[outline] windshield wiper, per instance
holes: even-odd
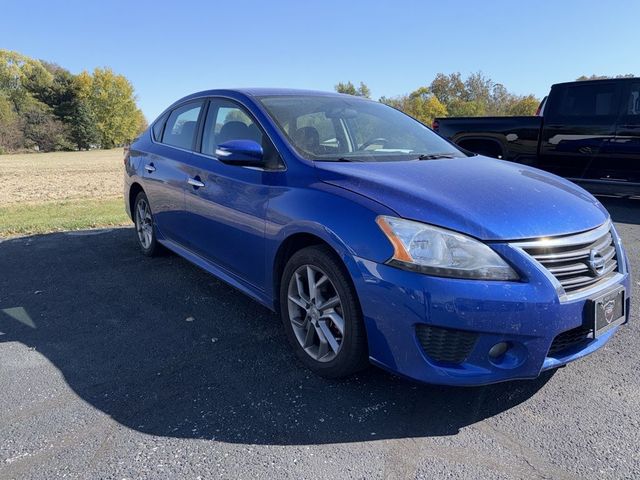
[[[426,154],[422,154],[416,158],[419,160],[429,160],[447,158],[456,158],[456,155],[453,153],[446,153],[442,153]]]
[[[330,160],[330,161],[339,162],[356,162],[360,161],[353,158],[342,157],[338,157],[340,158]]]

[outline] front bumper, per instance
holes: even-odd
[[[560,366],[589,354],[603,346],[615,333],[619,327],[614,328],[596,339],[590,339],[564,349],[549,351],[557,335],[583,327],[585,319],[585,305],[589,296],[561,301],[555,288],[533,262],[527,261],[515,250],[506,245],[493,247],[518,268],[526,281],[520,282],[483,281],[441,278],[403,270],[356,257],[357,271],[354,280],[361,304],[368,336],[370,359],[373,363],[393,372],[422,382],[464,386],[481,385],[517,379],[530,379],[538,377],[542,371]],[[475,334],[473,345],[463,361],[457,364],[435,360],[425,350],[417,333],[419,326],[436,327],[437,331],[455,330]],[[509,353],[496,359],[490,359],[489,350],[498,342],[506,342],[510,347]],[[630,292],[630,280],[626,260],[624,271],[613,285],[609,284],[603,291],[622,285]],[[627,298],[626,313],[628,322],[629,302]]]

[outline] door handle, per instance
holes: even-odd
[[[622,128],[629,129],[640,129],[640,124],[624,124],[619,126]]]
[[[149,163],[151,164],[146,164],[144,167],[145,170],[150,173],[154,172],[156,169],[153,163]]]
[[[198,178],[200,177],[192,178],[189,177],[186,182],[196,188],[204,187],[206,185]]]

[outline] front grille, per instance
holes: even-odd
[[[465,361],[471,352],[475,344],[478,337],[477,333],[470,332],[459,330],[442,328],[426,325],[416,325],[416,331],[417,337],[425,353],[432,359],[438,362],[446,363],[459,364]]]
[[[552,356],[565,350],[579,345],[585,343],[590,340],[591,329],[581,326],[562,333],[555,337],[549,350],[548,356]]]
[[[618,270],[618,266],[616,250],[610,227],[605,229],[601,227],[590,232],[581,234],[526,243],[523,249],[532,257],[549,271],[558,281],[566,293],[576,292],[592,286],[613,276]]]

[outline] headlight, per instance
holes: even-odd
[[[491,280],[518,280],[518,275],[499,255],[484,243],[458,233],[421,223],[388,216],[378,216],[376,221],[394,247],[393,257],[388,263],[399,267],[422,272],[437,276]]]

